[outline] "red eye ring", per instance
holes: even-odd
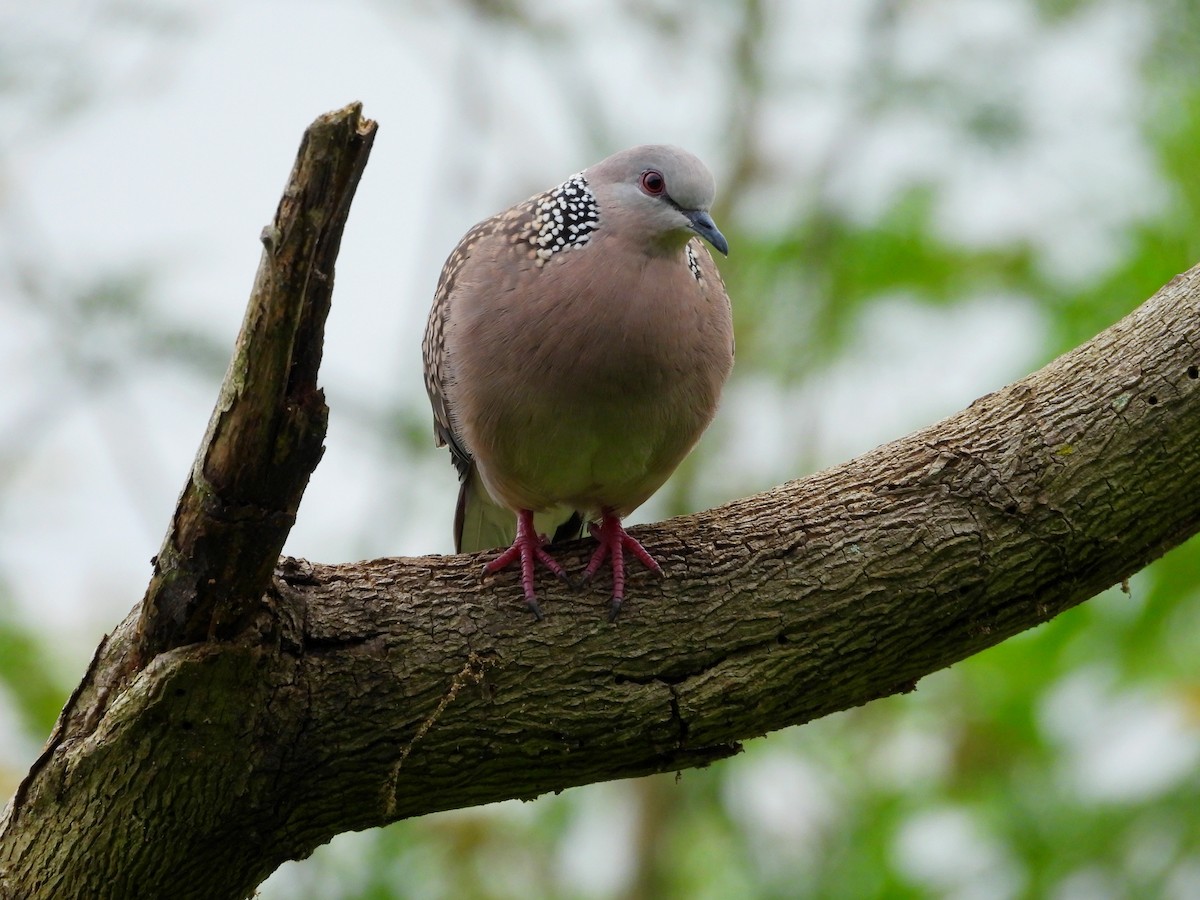
[[[665,193],[666,189],[665,179],[661,172],[654,169],[648,169],[640,175],[639,186],[642,191],[648,195],[653,196],[659,196]]]

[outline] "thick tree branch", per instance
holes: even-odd
[[[333,567],[283,559],[265,595],[222,629],[160,653],[123,681],[112,677],[139,644],[138,608],[102,646],[54,741],[0,824],[0,895],[16,897],[242,897],[285,859],[303,856],[335,834],[438,810],[542,793],[578,784],[701,765],[737,752],[739,741],[913,687],[918,678],[1035,625],[1119,582],[1200,528],[1200,271],[1197,266],[1091,342],[942,422],[826,471],[708,512],[637,530],[668,571],[662,582],[637,573],[620,623],[606,623],[603,586],[582,595],[548,585],[541,624],[528,620],[511,576],[479,586],[479,558],[463,556],[381,560]],[[582,541],[561,553],[568,566],[582,566],[588,546]]]

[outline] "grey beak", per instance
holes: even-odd
[[[704,210],[690,210],[684,212],[691,224],[691,228],[717,250],[727,257],[729,249],[727,240],[718,229],[710,214]]]

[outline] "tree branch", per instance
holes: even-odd
[[[228,371],[193,468],[155,564],[140,616],[140,663],[169,648],[235,633],[258,608],[311,474],[322,455],[329,411],[316,381],[333,286],[334,265],[353,196],[370,152],[377,125],[362,118],[360,103],[319,118],[306,132],[272,225],[263,231],[264,253]]]
[[[284,860],[304,856],[333,835],[439,810],[537,794],[584,783],[703,765],[734,753],[745,739],[914,687],[917,679],[1046,620],[1126,577],[1200,529],[1200,270],[1197,266],[1089,343],[942,422],[800,481],[709,511],[636,530],[668,571],[662,582],[637,573],[620,623],[606,623],[603,585],[580,596],[547,582],[544,622],[529,622],[512,576],[479,586],[480,556],[385,559],[335,567],[282,559],[264,596],[189,645],[173,645],[123,680],[109,677],[139,644],[139,608],[105,641],[49,747],[0,823],[0,897],[243,897]],[[584,564],[588,543],[579,541],[559,554],[569,567]],[[221,568],[210,556],[179,563]],[[261,540],[251,528],[239,540]]]

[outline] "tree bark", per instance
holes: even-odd
[[[324,325],[330,307],[335,263],[350,205],[373,144],[376,123],[361,118],[361,105],[356,104],[319,118],[306,132],[272,225],[263,231],[264,252],[231,363],[191,473],[155,563],[155,569],[141,607],[136,666],[168,648],[234,634],[258,608],[291,527],[305,487],[322,454],[329,412],[316,381],[323,348]]]
[[[284,860],[302,857],[336,834],[440,810],[544,793],[591,782],[704,765],[737,752],[740,741],[914,687],[919,678],[1035,625],[1123,580],[1200,529],[1200,271],[1180,275],[1130,315],[1086,344],[944,421],[833,468],[717,509],[635,530],[668,572],[663,581],[635,571],[621,620],[608,624],[603,584],[581,595],[543,579],[545,621],[531,622],[512,573],[480,585],[478,556],[385,559],[330,567],[284,557],[260,596],[249,597],[243,575],[278,552],[255,528],[230,538],[242,565],[201,555],[177,563],[192,567],[176,607],[190,611],[147,645],[147,599],[104,641],[43,754],[0,820],[0,897],[243,898]],[[238,571],[205,607],[196,606],[205,570]],[[569,569],[583,566],[590,548],[585,540],[555,552]],[[303,452],[286,464],[302,469],[317,459]],[[301,338],[319,343],[319,328]]]

